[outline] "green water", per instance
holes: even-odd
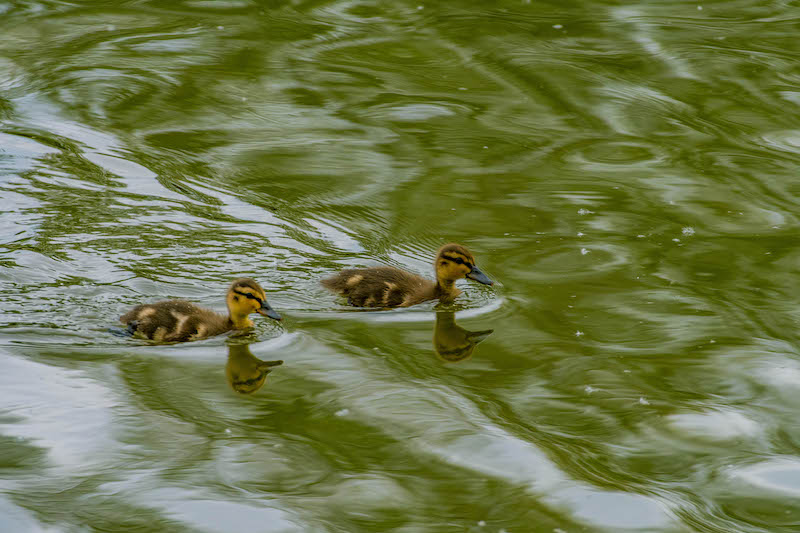
[[[800,21],[797,2],[453,1],[449,2],[271,1],[0,1],[0,531],[5,532],[657,532],[797,532],[800,528],[800,352],[798,348],[800,191]],[[429,276],[436,248],[452,240],[469,246],[495,287],[463,281],[464,293],[453,306],[369,312],[349,308],[318,285],[319,279],[343,267],[392,264]],[[242,274],[259,280],[284,322],[261,319],[248,336],[160,347],[114,336],[105,329],[134,304],[178,296],[221,310],[228,281]],[[258,360],[283,360],[253,395],[232,391],[228,377]],[[467,331],[483,331],[477,345]]]

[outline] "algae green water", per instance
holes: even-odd
[[[698,532],[796,532],[800,527],[800,358],[798,342],[800,259],[800,17],[796,2],[453,1],[449,2],[275,1],[0,1],[0,531],[5,532]],[[354,309],[319,287],[319,279],[343,267],[391,264],[431,276],[435,249],[448,241],[468,245],[496,286],[459,282],[465,292],[454,305],[371,312]],[[283,323],[260,318],[250,334],[161,347],[108,333],[122,312],[139,303],[179,296],[221,310],[229,281],[242,274],[260,280]],[[258,360],[271,361],[264,384]]]

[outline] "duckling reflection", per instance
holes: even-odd
[[[480,331],[469,331],[455,324],[455,311],[441,311],[436,313],[436,319],[433,340],[434,349],[439,357],[446,362],[460,362],[470,357],[476,345],[486,339],[494,330],[492,329]]]
[[[271,372],[273,367],[284,364],[282,360],[268,361],[261,360],[254,356],[247,344],[230,344],[228,360],[225,369],[226,379],[230,387],[235,391],[242,394],[251,394],[257,391],[264,385],[267,374]]]

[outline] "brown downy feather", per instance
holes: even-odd
[[[233,323],[229,317],[195,305],[189,302],[180,300],[169,300],[148,304],[139,305],[121,317],[120,321],[129,326],[129,330],[136,336],[159,342],[183,342],[218,335],[233,330]]]
[[[384,266],[360,269],[346,269],[329,278],[320,281],[323,286],[346,297],[350,305],[361,307],[405,307],[436,298],[436,284],[432,281],[394,267]]]

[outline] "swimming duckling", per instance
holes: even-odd
[[[455,312],[451,311],[436,312],[436,320],[433,341],[434,349],[441,359],[447,362],[457,362],[462,361],[470,357],[477,344],[486,339],[494,330],[492,329],[480,331],[469,331],[459,326],[455,321]]]
[[[415,305],[429,300],[438,299],[443,302],[450,302],[462,292],[455,287],[455,281],[466,277],[487,285],[493,285],[492,281],[475,266],[475,259],[466,247],[456,244],[447,244],[440,249],[436,257],[435,266],[437,281],[432,281],[415,274],[394,267],[386,266],[358,269],[346,269],[331,277],[321,281],[322,285],[330,290],[346,296],[350,305],[361,307],[405,307]]]
[[[257,358],[250,350],[249,346],[245,344],[231,344],[229,348],[229,355],[225,369],[226,379],[230,387],[239,394],[250,394],[256,392],[264,385],[267,374],[271,372],[273,367],[284,364],[282,360],[264,361]]]
[[[196,340],[225,333],[229,331],[248,328],[254,325],[247,315],[255,312],[280,321],[280,315],[270,307],[266,300],[265,290],[254,280],[249,278],[240,278],[233,281],[227,293],[226,299],[229,315],[223,315],[182,300],[171,300],[137,306],[121,317],[120,321],[128,326],[128,331],[131,335],[159,342],[179,342]]]

